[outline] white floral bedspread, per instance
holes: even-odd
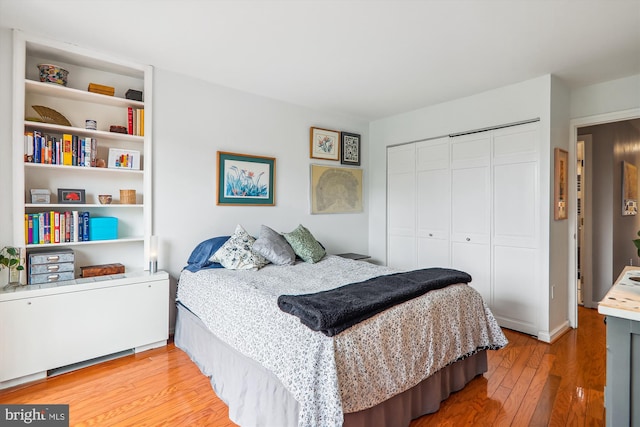
[[[301,262],[291,266],[268,265],[257,272],[220,269],[204,270],[194,273],[185,270],[181,275],[176,298],[199,317],[216,336],[273,372],[299,403],[299,426],[342,426],[343,414],[368,408],[412,387],[444,366],[484,348],[501,348],[507,344],[507,340],[478,292],[470,286],[461,284],[434,291],[392,308],[358,324],[333,337],[328,337],[301,324],[298,318],[280,310],[277,305],[278,295],[316,292],[398,271],[365,262],[348,260],[335,256],[329,256],[315,264]]]

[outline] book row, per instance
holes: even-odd
[[[29,214],[25,214],[25,244],[46,244],[90,241],[90,212],[72,211],[58,212],[52,211]]]
[[[144,109],[136,109],[128,106],[128,120],[127,133],[131,135],[144,136]]]
[[[30,132],[25,132],[24,143],[25,162],[34,163],[58,165],[79,166],[89,167],[96,166],[97,142],[96,138],[82,137],[76,135],[64,134],[60,137],[42,133],[37,130]]]

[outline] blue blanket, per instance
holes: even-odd
[[[333,336],[366,319],[393,306],[422,295],[432,290],[443,288],[452,284],[461,283],[469,283],[472,279],[469,274],[457,270],[441,268],[429,268],[380,276],[361,282],[350,284],[333,289],[312,294],[294,295],[282,295],[278,297],[278,305],[281,310],[299,317],[301,322],[313,330],[321,332],[328,336]]]

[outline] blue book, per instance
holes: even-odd
[[[87,211],[83,212],[82,213],[82,241],[88,241],[90,240],[89,235],[89,225],[90,213]]]
[[[35,213],[32,217],[33,226],[32,233],[32,243],[37,244],[39,243],[39,215]]]

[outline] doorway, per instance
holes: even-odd
[[[640,216],[636,216],[639,224],[625,225],[626,231],[620,226],[614,227],[614,220],[619,221],[617,208],[613,210],[614,202],[621,201],[621,192],[615,191],[621,179],[618,169],[619,152],[611,153],[609,159],[603,163],[601,146],[597,146],[598,140],[592,137],[589,141],[589,128],[617,122],[630,122],[629,126],[638,127],[640,123],[640,114],[640,108],[626,111],[576,119],[570,122],[571,138],[569,157],[569,170],[571,198],[575,202],[569,204],[569,247],[571,252],[569,271],[569,326],[578,327],[578,306],[582,304],[586,307],[595,308],[615,279],[619,270],[629,263],[629,256],[627,250],[633,250],[629,235],[629,227],[640,227]],[[601,199],[596,200],[601,193],[594,193],[594,185],[598,187],[607,186],[607,191],[602,193],[609,198],[604,204]],[[640,165],[640,139],[634,142],[625,140],[626,146],[615,150],[625,150],[632,145],[638,149],[638,161]],[[608,168],[606,181],[594,176],[602,174],[602,168]],[[640,262],[634,251],[635,262]],[[609,219],[603,220],[603,215],[609,215]]]

